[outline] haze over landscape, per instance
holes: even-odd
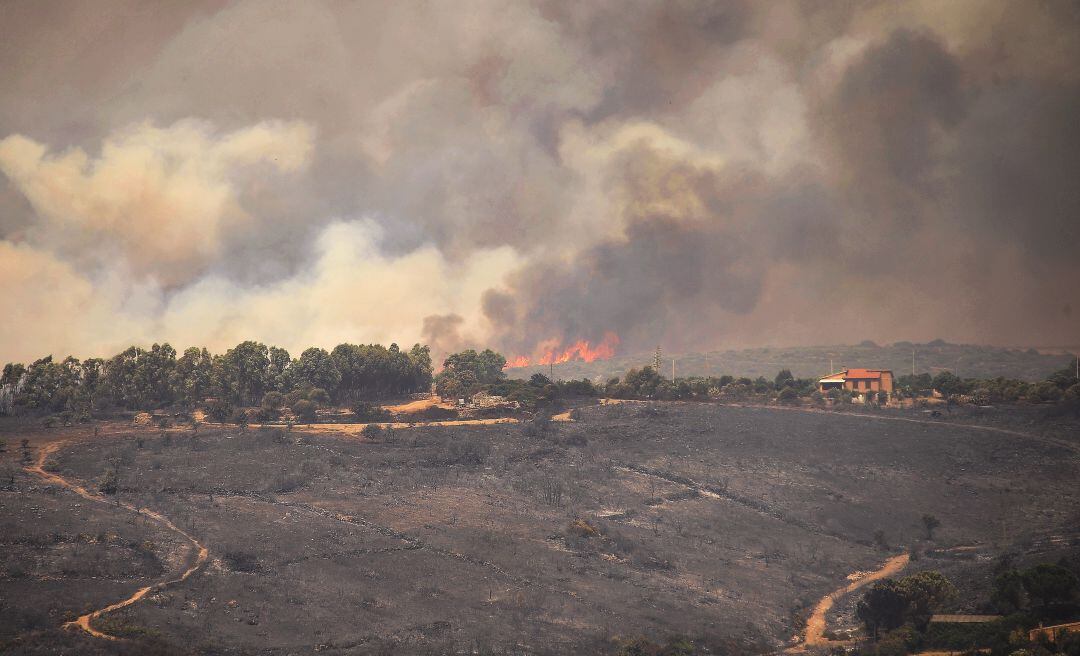
[[[109,355],[134,342],[223,349],[249,338],[295,350],[341,342],[427,342],[437,356],[464,346],[488,346],[534,360],[584,340],[594,347],[614,333],[619,353],[760,346],[932,340],[1024,346],[1075,345],[1080,328],[1080,185],[1074,183],[1080,157],[1080,13],[1073,3],[982,2],[458,3],[189,2],[150,6],[129,0],[3,4],[0,13],[0,280],[9,313],[0,330],[4,358],[26,360],[46,354]]]

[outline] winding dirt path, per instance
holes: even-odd
[[[785,653],[798,653],[804,651],[807,647],[830,646],[839,646],[853,643],[849,640],[830,640],[825,637],[826,623],[826,615],[836,601],[852,592],[873,582],[896,574],[903,570],[909,562],[910,558],[909,554],[905,553],[890,558],[878,569],[867,575],[858,578],[822,598],[815,607],[807,622],[801,643],[786,650]]]
[[[64,628],[78,628],[95,637],[111,640],[120,639],[97,630],[91,625],[92,621],[103,615],[136,603],[149,593],[186,580],[204,564],[208,558],[208,549],[197,540],[159,513],[123,502],[116,504],[101,496],[44,469],[45,462],[50,455],[59,449],[61,441],[48,443],[41,447],[35,462],[23,469],[49,483],[61,486],[88,500],[110,506],[118,506],[149,518],[185,538],[191,544],[197,555],[193,563],[178,577],[140,588],[128,598],[100,609],[92,611],[64,624]]]

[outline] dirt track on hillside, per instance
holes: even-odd
[[[853,643],[849,640],[830,640],[825,637],[826,623],[826,615],[837,600],[870,583],[898,573],[906,567],[910,559],[909,554],[905,553],[888,559],[883,566],[867,575],[858,578],[822,598],[815,607],[806,624],[803,634],[803,639],[800,644],[788,649],[785,653],[796,653],[804,651],[807,647],[830,646],[841,646]]]
[[[85,499],[106,505],[123,508],[149,518],[188,540],[196,552],[195,561],[178,577],[140,588],[128,598],[100,609],[92,611],[64,624],[64,628],[78,628],[95,637],[113,640],[119,639],[95,629],[91,624],[94,619],[111,612],[134,604],[151,592],[185,580],[200,568],[208,558],[208,549],[190,535],[177,527],[167,518],[156,512],[121,502],[115,504],[107,499],[44,469],[44,465],[49,455],[55,452],[63,442],[55,441],[42,446],[34,463],[25,467],[25,471],[41,478],[48,483],[55,484],[70,490]]]

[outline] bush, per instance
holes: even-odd
[[[444,458],[444,462],[453,465],[477,466],[485,463],[491,449],[486,444],[474,439],[466,439],[464,440],[454,440],[449,443]]]
[[[390,413],[377,404],[372,403],[365,401],[359,401],[352,406],[352,410],[358,422],[372,422],[385,421],[390,418]]]
[[[115,495],[119,490],[119,480],[116,471],[111,469],[106,471],[99,486],[99,491],[107,495]]]
[[[241,408],[237,408],[231,415],[228,421],[241,427],[246,427],[249,422],[247,411]]]
[[[587,521],[580,519],[572,521],[568,526],[566,534],[581,538],[590,538],[599,535],[599,531],[594,527],[590,525]]]
[[[551,416],[545,413],[537,413],[532,420],[526,422],[522,432],[529,437],[537,437],[546,433],[551,428]]]
[[[799,399],[798,392],[792,387],[786,385],[780,392],[777,398],[778,402],[782,404],[795,405],[799,404]]]
[[[225,423],[232,416],[233,410],[232,404],[225,400],[221,399],[215,399],[208,404],[206,412],[208,418],[218,423]]]
[[[292,410],[297,419],[304,423],[311,423],[315,421],[317,417],[317,407],[315,403],[309,400],[302,399],[293,403]]]

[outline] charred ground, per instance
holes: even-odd
[[[1011,426],[1047,441],[956,425],[960,418],[916,422],[912,418],[674,403],[659,405],[625,404],[581,408],[573,421],[530,432],[515,424],[407,428],[361,437],[269,429],[184,430],[34,435],[31,450],[50,440],[71,438],[46,462],[47,469],[96,491],[114,471],[122,502],[159,511],[210,548],[210,562],[189,579],[96,621],[95,626],[138,642],[104,644],[56,628],[64,621],[111,603],[184,567],[192,555],[183,540],[131,511],[83,500],[24,471],[11,425],[0,516],[4,550],[1,637],[15,653],[60,653],[62,642],[110,652],[145,644],[163,651],[218,653],[361,653],[445,651],[611,652],[618,637],[644,635],[659,641],[681,634],[712,653],[765,652],[790,643],[813,604],[855,571],[875,568],[890,555],[912,547],[925,554],[910,567],[969,572],[1004,552],[1034,549],[1052,539],[1069,541],[1080,516],[1075,490],[1078,459],[1070,425]],[[936,548],[972,545],[965,559],[936,556]],[[942,521],[930,542],[920,520],[928,512]]]

